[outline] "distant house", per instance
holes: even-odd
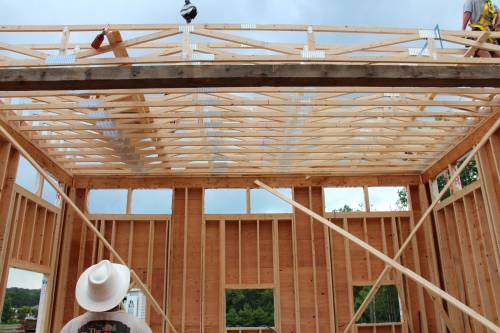
[[[26,333],[27,332],[36,332],[37,320],[37,318],[36,317],[31,315],[27,315],[23,323],[23,327]]]
[[[139,318],[144,320],[146,316],[146,299],[144,295],[140,289],[132,289],[129,293],[124,303],[124,308],[126,312],[131,314]]]

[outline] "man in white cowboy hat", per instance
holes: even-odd
[[[64,326],[60,333],[152,333],[151,329],[142,321],[130,314],[120,311],[122,302],[128,292],[130,280],[130,271],[127,266],[112,263],[106,259],[97,264],[88,268],[80,277],[76,286],[76,299],[80,306],[89,312],[73,319]]]

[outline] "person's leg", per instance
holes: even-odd
[[[481,49],[476,52],[476,57],[487,58],[491,58],[492,56],[490,52],[486,50],[481,50]]]

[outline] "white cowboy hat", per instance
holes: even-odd
[[[90,312],[103,312],[112,309],[122,302],[123,298],[127,295],[130,281],[130,269],[126,266],[112,263],[106,259],[90,267],[82,273],[77,283],[75,292],[77,301],[81,307]]]

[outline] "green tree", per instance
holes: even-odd
[[[396,203],[396,207],[397,205],[398,209],[403,210],[408,208],[408,195],[406,189],[402,188],[397,190],[398,196],[399,198],[397,202]]]
[[[25,305],[30,307],[37,306],[39,302],[40,298],[40,289],[31,289],[17,288],[7,288],[5,298],[10,298],[13,308],[18,308]]]
[[[479,175],[476,162],[473,158],[467,165],[464,169],[460,175],[460,177],[461,183],[463,187],[467,186],[478,180]],[[459,167],[463,164],[464,160],[462,160],[457,163],[457,167]]]
[[[11,302],[9,298],[6,298],[4,302],[3,312],[2,313],[1,322],[5,324],[12,323],[14,320],[15,312],[12,306]]]
[[[479,174],[476,161],[472,159],[463,170],[460,175],[460,181],[463,188],[473,183],[478,180]],[[451,176],[447,170],[446,172],[439,175],[436,180],[438,187],[440,193],[444,188],[446,184],[449,180]],[[444,194],[442,198],[443,200],[451,196],[451,190],[447,190],[445,194]],[[460,167],[466,159],[463,159],[457,162],[457,167]]]
[[[23,321],[28,315],[32,314],[32,308],[24,305],[24,306],[19,307],[17,310],[17,318],[19,321]]]
[[[272,289],[240,289],[236,290],[226,290],[226,327],[270,327],[274,326],[274,298]]]
[[[399,302],[399,298],[397,288],[393,285],[383,285],[377,292],[377,293],[365,311],[361,316],[357,323],[376,323],[397,322],[401,321]],[[371,286],[355,286],[354,289],[355,302],[354,307],[356,311],[363,302],[371,288]]]
[[[353,210],[349,205],[345,204],[342,208],[336,209],[335,208],[334,212],[353,212]]]
[[[446,177],[442,174],[436,178],[436,180],[439,192],[441,192],[444,188],[446,184],[448,181],[447,177]],[[451,196],[451,191],[449,188],[444,194],[442,197],[442,201],[443,200]]]

